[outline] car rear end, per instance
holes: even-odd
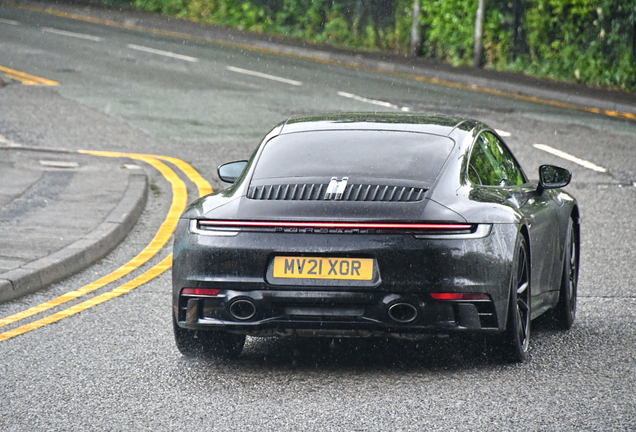
[[[265,223],[256,227],[251,225],[216,225],[217,220],[181,220],[179,229],[183,234],[177,245],[173,273],[175,314],[180,325],[191,329],[214,328],[254,335],[354,335],[358,336],[422,334],[460,330],[496,331],[502,329],[505,308],[496,306],[506,304],[509,283],[510,265],[506,257],[511,251],[501,250],[500,238],[507,235],[505,225],[436,224],[432,227],[425,226],[386,228],[366,228],[339,226],[331,228],[308,228],[304,225]]]
[[[251,335],[382,336],[411,337],[424,334],[457,331],[501,331],[505,325],[513,247],[507,246],[517,233],[514,225],[473,224],[428,197],[455,145],[451,139],[442,136],[409,132],[357,130],[286,134],[271,139],[258,154],[248,173],[233,187],[197,204],[203,210],[186,212],[177,229],[174,250],[173,283],[174,314],[179,327],[193,329],[214,329]]]

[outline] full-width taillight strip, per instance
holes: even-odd
[[[271,221],[239,221],[217,220],[200,220],[198,224],[208,226],[247,227],[279,227],[302,228],[323,228],[362,229],[426,229],[449,230],[462,230],[471,229],[473,225],[467,224],[441,224],[419,223],[369,223],[325,222],[293,222]]]

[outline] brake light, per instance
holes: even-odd
[[[220,293],[219,289],[196,288],[184,288],[181,292],[182,295],[203,296],[216,296]]]
[[[431,297],[436,300],[489,300],[488,294],[478,293],[430,293]]]
[[[281,227],[304,228],[340,228],[345,229],[349,228],[368,229],[422,229],[445,230],[464,230],[471,229],[473,225],[467,224],[449,224],[427,223],[380,223],[318,222],[297,222],[271,221],[238,221],[216,220],[200,220],[199,224],[205,226],[221,226],[244,227]]]

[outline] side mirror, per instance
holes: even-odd
[[[538,188],[539,190],[548,189],[552,189],[564,187],[569,184],[572,176],[570,171],[564,168],[550,165],[542,165],[539,169],[539,181]]]
[[[229,183],[233,183],[237,181],[244,169],[248,162],[249,161],[244,160],[238,161],[230,162],[223,164],[218,167],[218,174],[220,179],[225,182]]]

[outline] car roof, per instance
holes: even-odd
[[[314,131],[337,130],[366,130],[414,132],[448,136],[457,128],[467,131],[472,130],[478,123],[471,119],[455,116],[413,114],[401,113],[370,113],[349,113],[327,114],[311,116],[293,117],[284,122],[279,133],[284,134]]]

